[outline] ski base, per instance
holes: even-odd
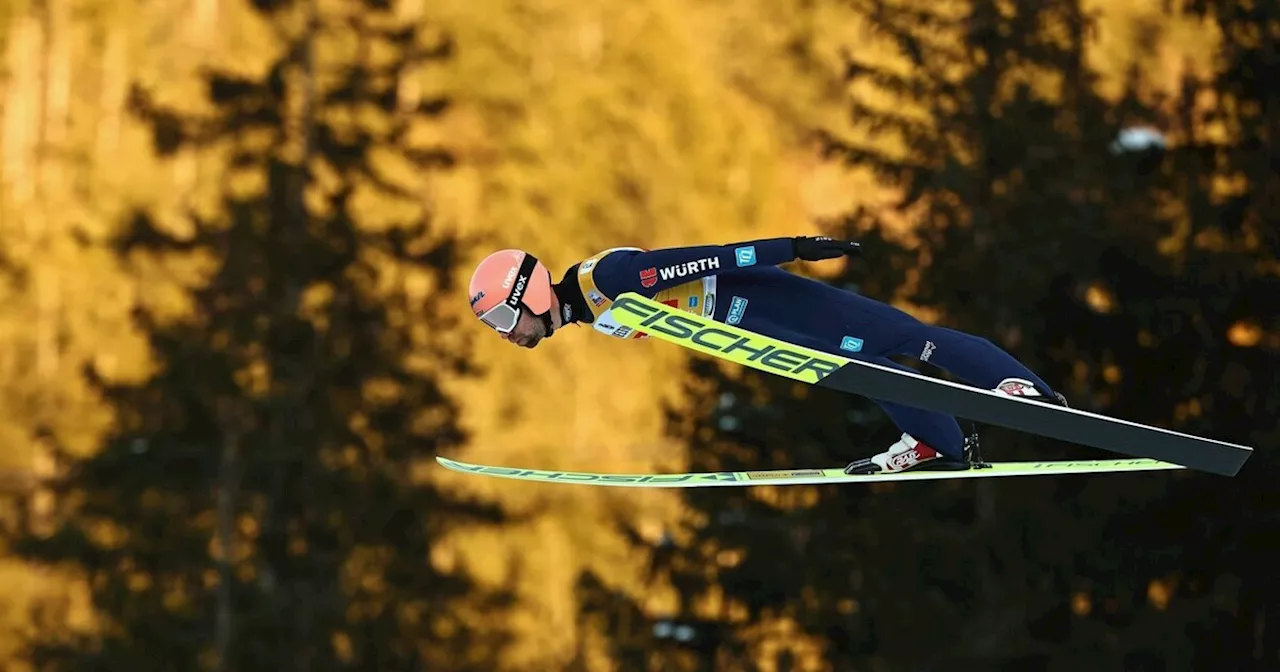
[[[989,463],[966,470],[952,471],[915,471],[861,475],[844,474],[843,468],[829,468],[653,474],[621,474],[527,469],[473,464],[436,456],[437,462],[446,468],[458,472],[542,483],[571,483],[596,486],[658,488],[680,488],[697,487],[866,483],[890,481],[918,481],[1000,477],[1139,472],[1186,469],[1182,466],[1151,459],[1133,459]]]

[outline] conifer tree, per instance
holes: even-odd
[[[475,586],[466,575],[432,561],[436,541],[455,526],[499,523],[496,511],[458,499],[419,477],[417,467],[462,441],[456,407],[440,385],[441,377],[466,372],[466,355],[429,334],[448,325],[430,297],[457,293],[449,279],[458,241],[433,229],[430,213],[418,195],[423,177],[450,164],[447,149],[420,143],[413,132],[443,110],[449,101],[416,94],[407,81],[450,58],[452,45],[372,0],[321,15],[312,2],[257,3],[263,20],[274,27],[285,48],[261,78],[213,70],[205,82],[212,113],[202,115],[165,108],[139,87],[133,93],[134,112],[152,125],[157,151],[226,156],[221,204],[213,213],[192,209],[189,235],[177,234],[146,212],[138,212],[115,245],[123,263],[154,263],[176,274],[195,275],[186,316],[170,319],[142,309],[137,317],[149,330],[157,372],[141,385],[99,384],[118,418],[116,429],[97,455],[78,461],[65,454],[64,474],[55,485],[57,529],[50,536],[27,530],[13,544],[28,559],[74,567],[86,576],[101,629],[79,634],[50,616],[30,648],[31,661],[42,670],[494,670],[505,640],[500,615],[510,596]]]
[[[882,301],[907,286],[912,304],[931,310],[941,324],[984,336],[1011,352],[1088,409],[1100,407],[1086,384],[1073,377],[1081,331],[1062,331],[1047,309],[1057,300],[1083,304],[1102,268],[1101,251],[1131,243],[1160,225],[1150,207],[1127,229],[1116,230],[1108,198],[1121,188],[1107,144],[1142,106],[1113,107],[1096,94],[1096,76],[1083,64],[1089,21],[1075,0],[1012,4],[975,0],[962,3],[858,2],[881,35],[899,46],[902,68],[849,60],[848,81],[893,94],[892,107],[851,101],[852,122],[877,141],[868,145],[825,132],[828,155],[874,173],[902,196],[897,209],[915,224],[917,249],[891,244],[878,212],[855,211],[829,231],[863,240],[865,253],[838,282]],[[1072,630],[1073,600],[1084,580],[1105,581],[1121,570],[1124,540],[1110,538],[1111,515],[1126,501],[1151,501],[1168,480],[1117,476],[1087,485],[1080,479],[889,486],[798,488],[689,493],[687,500],[699,516],[670,566],[686,599],[687,614],[731,623],[723,649],[742,652],[734,665],[750,668],[768,623],[789,619],[821,644],[823,659],[836,669],[867,667],[922,669],[966,664],[984,668],[1032,669],[1070,656],[1068,642],[1105,648],[1101,635],[1083,628]],[[830,466],[885,449],[898,433],[869,402],[699,361],[687,397],[702,401],[672,423],[673,434],[686,438],[696,470]],[[979,427],[989,460],[1049,459],[1097,452],[991,427]],[[903,362],[945,378],[939,370],[905,357]]]

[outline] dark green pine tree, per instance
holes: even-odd
[[[192,316],[168,323],[141,312],[160,369],[142,385],[101,387],[120,420],[99,455],[79,461],[66,457],[65,474],[57,483],[56,533],[21,533],[12,546],[29,560],[73,567],[87,576],[102,631],[75,637],[58,622],[42,622],[29,657],[42,670],[413,670],[494,670],[506,640],[501,618],[510,593],[480,590],[465,575],[434,568],[431,559],[434,542],[454,526],[497,524],[497,512],[453,497],[415,477],[415,468],[462,441],[455,407],[435,376],[466,370],[465,354],[434,340],[423,346],[411,337],[415,324],[443,330],[444,318],[398,291],[388,297],[382,287],[403,287],[406,272],[426,274],[437,291],[448,293],[457,242],[432,230],[429,217],[407,214],[376,231],[360,224],[371,199],[355,200],[357,185],[373,185],[377,206],[413,214],[418,200],[371,158],[375,151],[395,158],[411,172],[447,168],[450,157],[442,148],[414,148],[409,126],[443,111],[448,101],[432,97],[406,110],[398,88],[402,75],[449,58],[452,47],[414,25],[399,25],[383,3],[369,0],[336,25],[325,25],[310,4],[274,3],[259,10],[290,44],[261,80],[212,71],[206,81],[215,112],[201,119],[158,107],[137,91],[136,112],[152,124],[160,151],[206,146],[230,148],[232,173],[265,177],[263,194],[241,198],[227,184],[221,216],[209,220],[193,214],[195,236],[174,238],[141,212],[117,243],[122,260],[151,256],[163,264],[214,263],[210,280],[191,292]],[[319,69],[315,35],[339,29],[351,37],[356,54],[339,72]]]
[[[1177,112],[1163,122],[1178,140],[1136,189],[1119,185],[1109,194],[1116,204],[1111,225],[1131,237],[1104,251],[1099,280],[1115,298],[1113,310],[1099,313],[1066,299],[1054,305],[1054,331],[1064,333],[1085,362],[1118,361],[1124,377],[1112,384],[1102,380],[1097,366],[1090,367],[1089,386],[1110,392],[1109,411],[1146,422],[1251,445],[1258,449],[1235,479],[1187,474],[1163,497],[1116,516],[1114,532],[1129,540],[1124,557],[1129,594],[1108,620],[1127,622],[1145,635],[1138,643],[1128,638],[1135,669],[1269,669],[1280,665],[1280,636],[1269,624],[1279,617],[1280,593],[1272,574],[1280,555],[1272,539],[1280,517],[1272,477],[1278,462],[1268,449],[1280,440],[1280,390],[1271,374],[1280,362],[1280,310],[1273,299],[1280,290],[1275,257],[1280,241],[1275,222],[1280,220],[1280,183],[1273,158],[1280,150],[1280,94],[1273,85],[1280,73],[1273,37],[1280,29],[1280,3],[1192,3],[1192,8],[1220,27],[1222,39],[1212,82],[1186,81]],[[1169,248],[1158,254],[1151,237],[1131,228],[1130,213],[1152,209],[1147,200],[1160,201],[1167,216],[1158,237],[1170,242]],[[1158,604],[1145,598],[1152,587],[1163,595]],[[1113,172],[1134,172],[1120,163]]]
[[[879,300],[889,300],[914,269],[921,274],[913,301],[938,310],[943,324],[989,338],[1018,357],[1087,409],[1100,406],[1089,381],[1075,378],[1078,331],[1063,332],[1048,311],[1056,297],[1083,297],[1102,269],[1102,253],[1159,228],[1147,209],[1124,232],[1113,231],[1108,193],[1119,188],[1108,146],[1127,117],[1144,111],[1134,98],[1115,110],[1095,94],[1095,77],[1083,63],[1088,20],[1075,0],[1010,3],[974,0],[962,16],[945,15],[931,3],[857,3],[912,64],[904,73],[850,61],[848,79],[870,81],[904,101],[890,109],[852,101],[852,120],[878,135],[897,136],[909,150],[901,157],[825,135],[830,155],[874,172],[905,195],[900,207],[919,215],[921,247],[908,250],[890,244],[874,212],[854,212],[830,232],[861,239],[866,253],[839,282]],[[717,660],[734,669],[755,670],[749,627],[776,616],[794,618],[809,635],[820,638],[832,668],[1120,669],[1111,657],[1126,650],[1100,631],[1073,621],[1072,597],[1097,582],[1122,584],[1125,539],[1112,537],[1113,511],[1154,499],[1171,479],[1165,474],[875,486],[691,491],[686,500],[705,520],[665,563],[688,605],[674,616],[720,623]],[[688,441],[695,470],[830,466],[882,450],[899,434],[869,402],[699,360],[692,366],[691,411],[671,417],[671,433]],[[1003,460],[1101,455],[1096,451],[984,426],[986,457]],[[748,615],[738,622],[733,607],[707,614],[696,607],[698,599],[720,589]]]

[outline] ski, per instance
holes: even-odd
[[[622,325],[703,354],[812,385],[925,409],[1144,459],[1153,459],[1223,476],[1235,476],[1252,453],[1251,447],[1192,435],[1079,410],[1015,398],[1003,394],[813,350],[666,306],[629,291],[615,299],[610,314]]]
[[[1179,465],[1146,459],[1092,460],[993,463],[960,471],[913,471],[864,475],[846,475],[842,468],[827,468],[650,474],[622,474],[517,468],[474,464],[437,456],[436,461],[450,471],[542,483],[568,483],[595,486],[654,488],[684,488],[697,487],[866,483],[890,481],[919,481],[976,478],[1138,472],[1184,469]]]

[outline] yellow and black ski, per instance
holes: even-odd
[[[948,479],[1134,472],[1183,469],[1181,466],[1148,459],[1095,460],[993,463],[984,467],[965,470],[929,471],[923,470],[863,475],[848,475],[840,468],[771,470],[652,474],[622,474],[517,468],[475,464],[437,457],[437,462],[452,471],[541,483],[570,483],[597,486],[653,488],[682,488],[697,487],[865,483],[887,481],[920,481]]]
[[[1136,457],[1142,460],[1122,460],[1114,464],[1146,464],[1148,460],[1174,464],[1219,475],[1234,476],[1252,453],[1252,448],[1055,405],[1033,402],[920,374],[846,358],[792,344],[679,310],[630,292],[616,298],[609,314],[621,325],[711,356],[813,385],[925,409]],[[958,478],[969,472],[948,474],[911,478]],[[866,480],[868,476],[848,476],[849,480]],[[1034,473],[1067,473],[1041,470]],[[1105,464],[1098,462],[1070,464]]]

